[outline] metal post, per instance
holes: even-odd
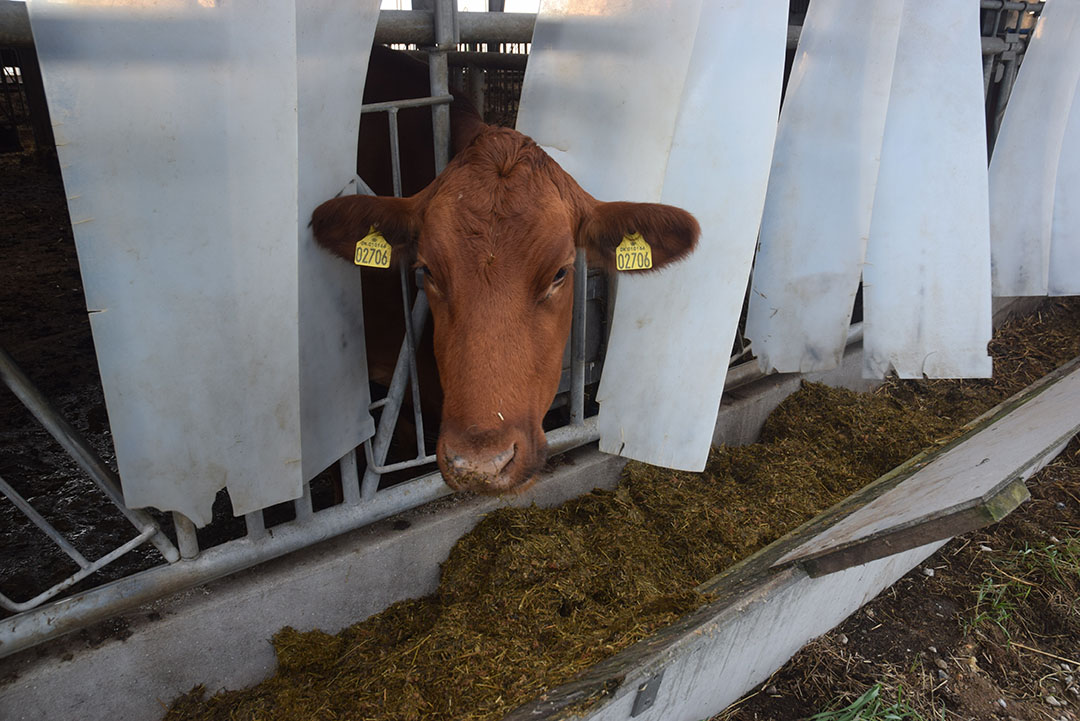
[[[128,508],[123,501],[120,480],[112,470],[31,382],[6,351],[0,348],[0,380],[8,386],[24,405],[117,507],[128,520],[141,531],[149,527],[156,531],[149,539],[170,564],[179,559],[181,555],[149,515],[141,511]]]
[[[404,389],[409,377],[409,365],[407,341],[403,340],[382,412],[374,438],[364,442],[372,444],[373,457],[378,464],[384,463],[404,397]],[[429,308],[426,295],[421,288],[417,294],[412,310],[411,322],[416,335],[422,334]],[[361,497],[366,500],[374,496],[378,486],[380,474],[368,466],[364,474],[361,489]]]
[[[199,550],[196,529],[192,521],[181,513],[177,512],[172,513],[177,539],[177,543],[180,550],[180,556],[185,560],[190,560],[199,556]]]
[[[442,95],[449,93],[449,75],[447,54],[456,47],[457,39],[456,16],[456,2],[452,0],[434,0],[434,20],[435,40],[434,47],[428,49],[429,57],[429,75],[431,95]],[[435,163],[436,173],[440,173],[449,161],[450,117],[449,106],[439,105],[432,108],[433,120]]]
[[[360,500],[360,482],[356,449],[352,449],[338,461],[344,502],[348,505],[356,505]]]
[[[579,249],[574,263],[574,299],[571,336],[570,424],[577,426],[584,424],[584,400],[586,341],[586,300],[588,266],[585,251]]]

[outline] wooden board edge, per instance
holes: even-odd
[[[789,562],[803,566],[809,575],[814,578],[844,570],[937,541],[945,540],[983,527],[999,521],[1029,499],[1030,495],[1023,480],[1016,479],[1001,487],[986,500],[974,499],[972,504],[955,508],[936,516],[928,516],[849,543],[830,548],[814,555],[798,558]]]
[[[1013,411],[1037,398],[1071,373],[1080,369],[1080,357],[1077,357],[1018,392],[963,426],[937,446],[924,450],[792,531],[788,536],[800,536],[807,542],[872,501],[894,489],[931,462],[1007,416]],[[772,564],[777,568],[788,566],[810,556],[800,556],[798,544]],[[994,493],[1012,481],[1011,476],[990,493]],[[1033,460],[1040,458],[1044,452],[1033,456]],[[1077,432],[1075,428],[1066,440]]]

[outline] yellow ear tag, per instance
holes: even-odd
[[[391,247],[382,234],[377,231],[375,227],[371,226],[367,235],[362,238],[356,243],[354,259],[354,265],[378,268],[390,268]]]
[[[645,270],[652,268],[652,256],[651,247],[637,231],[631,234],[626,234],[616,249],[616,266],[619,271]]]

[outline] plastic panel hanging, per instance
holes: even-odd
[[[922,3],[909,0],[905,4],[894,69],[863,279],[864,283],[864,377],[879,378],[894,370],[902,378],[989,377],[992,365],[986,349],[991,336],[990,253],[984,105],[978,5],[973,2],[943,4],[930,14]]]
[[[1073,96],[1073,100],[1065,130],[1058,165],[1055,188],[1050,250],[1048,295],[1080,295],[1080,78],[1078,84]]]
[[[324,42],[355,44],[373,32],[375,11],[339,13],[327,29],[306,5],[232,2],[59,3],[39,0],[30,4],[31,18],[50,103],[126,503],[180,511],[200,525],[208,522],[215,491],[227,485],[237,515],[302,495],[300,338],[320,337],[362,346],[362,329],[342,313],[312,321],[326,324],[318,333],[308,332],[317,294],[348,295],[353,291],[316,290],[300,302],[302,286],[310,291],[315,273],[309,262],[301,279],[298,234],[304,234],[311,206],[339,191],[353,177],[340,146],[336,161],[326,166],[317,142],[338,143],[348,130],[354,142],[363,67],[337,69],[330,79],[314,79],[338,51]],[[347,93],[356,109],[352,118],[310,120],[335,92]],[[364,397],[348,410],[330,405],[327,413],[348,412],[353,444],[371,430]],[[331,90],[348,72],[350,87]],[[304,147],[305,163],[298,161],[298,141]],[[308,408],[321,406],[313,395]]]
[[[903,0],[813,0],[806,15],[780,118],[752,283],[746,332],[762,371],[799,372],[827,370],[837,366],[842,355],[866,248]]]
[[[1080,3],[1073,0],[1051,0],[1046,2],[1020,69],[992,154],[989,177],[993,294],[998,297],[1047,295],[1056,185],[1060,158],[1066,153],[1063,143],[1069,113],[1080,77]]]
[[[782,83],[788,9],[786,0],[716,0],[703,3],[664,179],[661,201],[691,210],[703,228],[699,246],[687,260],[650,275],[625,274],[620,277],[609,348],[599,394],[600,450],[664,466],[694,471],[705,468],[753,256],[769,172]]]

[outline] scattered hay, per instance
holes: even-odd
[[[760,442],[751,446],[713,448],[704,473],[682,473],[631,462],[615,491],[598,490],[553,509],[499,509],[459,541],[444,565],[439,591],[425,599],[402,602],[335,635],[282,629],[273,639],[279,662],[278,675],[248,690],[224,692],[207,699],[201,686],[176,701],[165,718],[242,721],[361,718],[400,721],[435,719],[477,721],[499,718],[511,709],[641,639],[708,600],[693,589],[724,568],[767,545],[1080,352],[1080,302],[1047,303],[1039,314],[1007,323],[992,344],[996,377],[987,381],[891,381],[868,395],[811,383],[785,401],[768,419]]]

